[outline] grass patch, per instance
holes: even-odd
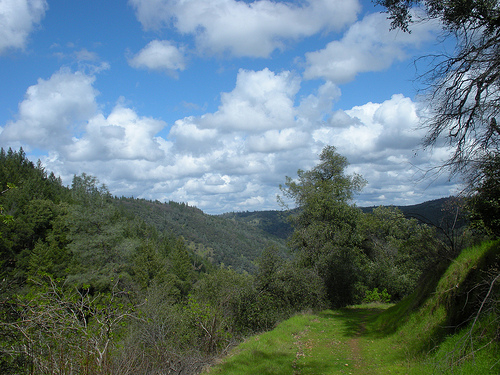
[[[498,274],[500,260],[500,244],[488,243],[466,250],[446,268],[429,276],[419,289],[396,305],[361,305],[334,311],[330,310],[315,314],[300,314],[278,325],[274,330],[250,338],[240,345],[218,365],[209,370],[209,374],[273,374],[277,375],[340,374],[486,374],[500,374],[500,335],[498,307],[492,306],[476,320],[474,315],[485,295],[485,287],[490,287],[494,296],[494,303],[498,304],[499,286],[492,287],[487,281]]]
[[[404,355],[383,343],[364,327],[390,305],[379,305],[369,304],[334,311],[327,310],[317,314],[303,314],[295,316],[279,325],[272,331],[251,337],[241,344],[220,363],[209,370],[208,374],[268,374],[278,375],[349,374],[370,374],[405,373],[406,366]]]

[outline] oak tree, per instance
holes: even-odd
[[[346,158],[338,153],[334,146],[325,146],[319,157],[319,164],[308,171],[298,170],[296,180],[286,176],[285,186],[280,186],[284,196],[294,201],[297,207],[290,219],[295,229],[290,242],[292,248],[296,250],[304,266],[314,269],[323,280],[328,299],[333,306],[346,305],[353,302],[354,286],[356,282],[358,258],[362,256],[358,246],[360,239],[358,225],[361,211],[352,204],[354,193],[359,192],[366,183],[364,179],[358,174],[347,175],[345,170],[349,164]]]

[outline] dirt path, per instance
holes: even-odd
[[[359,328],[354,337],[350,338],[347,343],[351,351],[351,359],[353,362],[353,367],[358,370],[363,368],[365,363],[362,354],[360,346],[361,336],[365,329],[365,324],[366,323],[362,322]]]

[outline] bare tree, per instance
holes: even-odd
[[[434,146],[441,138],[455,150],[442,167],[454,174],[464,175],[472,189],[481,179],[480,166],[494,154],[499,153],[500,129],[498,124],[500,107],[500,6],[498,0],[447,0],[375,0],[376,4],[385,6],[394,27],[410,33],[412,23],[435,19],[442,23],[445,34],[457,42],[453,53],[433,56],[431,67],[423,77],[430,86],[428,87],[430,116],[427,121],[428,133],[424,140],[424,146]]]
[[[25,359],[27,372],[34,374],[112,374],[111,352],[115,343],[114,337],[121,329],[122,322],[130,318],[136,319],[133,306],[126,303],[125,292],[118,290],[116,282],[111,292],[104,295],[91,295],[88,289],[66,288],[62,283],[47,276],[39,280],[34,280],[33,291],[23,296],[16,296],[10,304],[18,318],[13,321],[0,323],[4,331],[11,332],[16,338],[10,345],[0,348],[4,355],[17,356]]]

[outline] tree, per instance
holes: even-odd
[[[442,167],[448,169],[452,175],[461,174],[465,176],[471,190],[481,178],[481,165],[494,153],[499,152],[500,128],[497,123],[500,109],[500,5],[498,0],[374,0],[386,8],[393,27],[409,32],[415,19],[423,21],[435,19],[441,22],[446,35],[453,37],[457,44],[453,54],[433,56],[434,66],[423,76],[430,80],[429,90],[430,116],[427,124],[428,132],[423,146],[434,146],[442,136],[455,151]],[[423,12],[413,12],[414,8],[418,8]]]
[[[500,237],[500,155],[496,155],[490,157],[486,163],[482,167],[482,178],[475,191],[476,193],[471,200],[472,214],[472,218],[474,222],[484,226],[489,234],[496,238]]]
[[[381,206],[376,208],[370,213],[364,214],[360,225],[364,236],[362,247],[364,252],[367,256],[363,274],[364,279],[362,288],[367,288],[365,292],[375,288],[381,290],[386,289],[391,296],[393,300],[399,300],[414,291],[421,275],[438,262],[438,243],[434,228],[420,223],[415,218],[407,219],[401,210],[395,207],[385,207]]]
[[[358,246],[360,239],[358,228],[359,217],[361,212],[351,203],[354,193],[360,191],[366,181],[358,174],[348,175],[344,172],[348,165],[347,159],[336,152],[335,146],[326,146],[320,154],[320,163],[309,171],[297,170],[298,177],[296,181],[290,177],[286,177],[285,186],[279,186],[285,197],[292,199],[297,206],[296,213],[291,216],[291,221],[294,227],[294,232],[291,238],[290,244],[293,249],[297,251],[303,266],[314,269],[323,280],[328,298],[333,306],[345,305],[351,303],[354,295],[354,287],[357,275],[356,270],[358,259],[362,255]]]
[[[116,282],[110,293],[91,295],[88,289],[69,288],[62,282],[45,275],[43,278],[29,280],[29,292],[23,295],[15,295],[9,302],[9,306],[16,315],[16,319],[0,322],[3,337],[0,352],[0,356],[10,358],[12,362],[21,362],[30,374],[100,374],[123,373],[122,369],[113,372],[113,353],[117,346],[119,337],[129,320],[136,319],[135,308],[130,301],[128,292],[119,290]],[[18,371],[11,373],[25,373]]]

